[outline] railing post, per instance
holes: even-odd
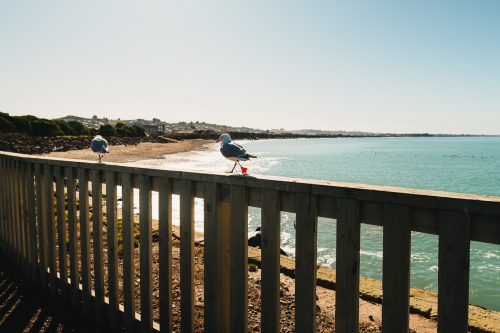
[[[262,259],[261,268],[261,288],[262,310],[261,329],[263,333],[276,333],[280,331],[280,216],[280,199],[278,191],[265,189],[262,192],[262,207],[261,214],[262,218],[261,225],[262,238],[261,255]]]
[[[248,332],[248,258],[248,247],[247,243],[248,233],[248,202],[247,191],[245,187],[234,185],[231,189],[230,199],[231,203],[230,232],[230,246],[231,250],[230,259],[230,272],[230,331],[233,333],[244,333]]]
[[[78,173],[79,185],[79,200],[80,234],[81,262],[82,286],[82,290],[83,312],[87,315],[91,313],[91,278],[90,274],[91,270],[90,261],[90,244],[89,221],[89,202],[88,179],[88,173],[86,169],[80,168]]]
[[[439,215],[439,261],[438,265],[439,269],[438,274],[438,332],[442,333],[449,332],[468,332],[468,308],[469,286],[470,250],[470,221],[469,216],[466,212],[440,210]]]
[[[106,219],[107,223],[108,269],[108,281],[109,303],[109,322],[111,330],[114,332],[118,330],[119,303],[118,278],[118,256],[117,252],[118,244],[118,235],[117,219],[116,215],[117,211],[117,199],[115,173],[112,171],[106,171],[106,206],[107,210]]]
[[[39,263],[40,284],[43,288],[47,287],[47,245],[45,228],[44,207],[44,187],[43,176],[41,168],[41,165],[37,163],[35,166],[36,186],[36,194],[37,216],[37,224],[39,251],[40,258]]]
[[[337,221],[337,245],[336,256],[337,260],[336,269],[336,311],[335,315],[336,323],[336,332],[358,332],[359,318],[359,268],[360,234],[360,206],[359,201],[352,199],[339,198],[337,201],[338,214]]]
[[[296,193],[296,236],[296,240],[295,295],[296,310],[295,315],[295,328],[296,332],[316,332],[316,283],[317,261],[317,200],[316,196],[306,193]]]
[[[122,194],[122,207],[123,229],[123,282],[124,304],[124,324],[126,332],[133,332],[135,328],[135,271],[134,248],[134,199],[133,184],[131,174],[127,173],[121,174]]]
[[[46,218],[47,244],[47,248],[48,260],[50,272],[49,278],[50,282],[50,288],[51,292],[56,293],[57,291],[56,278],[57,280],[56,272],[57,268],[56,249],[56,243],[54,213],[54,201],[53,174],[52,166],[47,164],[44,166],[45,178],[45,208]]]
[[[152,296],[152,259],[151,255],[152,239],[152,220],[151,197],[151,180],[149,176],[144,175],[140,175],[139,180],[139,192],[140,202],[139,206],[140,210],[139,222],[140,234],[140,243],[139,247],[140,251],[140,275],[141,307],[141,328],[143,332],[150,332],[153,327]]]
[[[61,167],[54,167],[54,172],[56,180],[57,211],[58,246],[59,248],[59,263],[60,285],[62,295],[65,299],[69,299],[68,286],[67,252],[66,240],[67,226],[65,216],[65,202],[63,170]]]
[[[168,333],[172,332],[172,244],[172,194],[171,181],[166,178],[160,178],[159,181],[159,272],[160,322],[160,328],[162,333]]]
[[[385,204],[383,212],[383,296],[382,321],[382,329],[384,333],[408,331],[409,325],[409,307],[410,273],[411,233],[411,207]]]
[[[205,331],[222,332],[229,332],[230,327],[229,310],[229,248],[229,229],[230,207],[227,199],[223,202],[221,196],[220,185],[211,182],[205,184],[205,194],[204,198],[205,202],[205,249],[204,253],[205,263],[205,305]]]
[[[104,276],[103,253],[103,240],[102,205],[102,179],[100,171],[96,170],[92,170],[92,216],[93,224],[92,228],[93,242],[94,270],[94,286],[95,292],[94,307],[97,320],[102,323],[104,320]]]
[[[30,250],[31,278],[33,282],[38,283],[38,257],[37,238],[36,215],[35,192],[34,172],[33,168],[33,164],[29,163],[26,170],[27,174],[28,205],[29,209],[29,218]]]
[[[70,277],[71,281],[70,296],[72,307],[77,308],[78,304],[79,281],[78,276],[78,254],[77,235],[76,202],[76,187],[73,168],[69,167],[65,167],[65,175],[67,182],[67,206],[68,220],[67,218],[68,226],[69,248],[70,270]]]

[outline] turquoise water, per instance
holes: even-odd
[[[500,137],[457,137],[453,138],[366,138],[273,140],[245,142],[245,148],[260,157],[254,161],[247,164],[252,171],[269,175],[342,181],[348,182],[427,189],[500,196]],[[500,310],[500,246],[471,242],[470,302],[491,309]],[[411,287],[437,291],[437,254],[438,236],[412,232]],[[362,225],[361,246],[361,275],[381,280],[382,266],[382,227]],[[318,227],[318,259],[321,263],[335,269],[335,249],[336,229],[334,220],[320,219]],[[293,226],[294,214],[284,213],[282,217],[282,248],[293,256],[295,235]],[[250,209],[250,228],[255,228],[260,222],[258,209]]]

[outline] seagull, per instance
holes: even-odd
[[[98,162],[101,163],[101,160],[103,156],[104,158],[104,154],[109,153],[108,147],[108,143],[106,139],[99,135],[97,135],[92,139],[91,144],[91,149],[93,152],[98,154]]]
[[[257,156],[252,155],[248,154],[242,146],[232,142],[229,134],[223,133],[216,142],[221,142],[220,150],[223,156],[232,161],[234,161],[234,165],[232,169],[227,173],[232,173],[234,170],[237,164],[240,165],[241,170],[242,174],[246,176],[248,168],[241,166],[240,161],[247,161],[251,158],[256,158]]]

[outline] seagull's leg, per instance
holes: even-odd
[[[246,168],[241,165],[239,161],[237,161],[237,162],[241,169],[242,174],[246,175],[247,173],[247,168]]]
[[[237,164],[237,162],[235,162],[233,167],[230,172],[230,173],[234,173],[233,172]]]
[[[98,155],[98,162],[101,163],[101,158],[102,160],[103,155],[99,154]]]

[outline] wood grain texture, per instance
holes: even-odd
[[[438,294],[438,332],[468,332],[468,308],[469,286],[470,252],[470,220],[468,214],[464,212],[443,210],[439,213],[439,249]]]
[[[69,250],[68,248],[70,263],[70,275],[71,281],[70,296],[72,305],[76,307],[79,301],[78,297],[79,291],[78,264],[77,224],[76,207],[76,187],[73,168],[66,167],[65,170],[65,175],[67,182],[67,202],[68,224]]]
[[[93,170],[91,175],[92,181],[92,213],[93,225],[92,230],[93,240],[94,274],[94,289],[95,293],[94,308],[97,320],[101,323],[104,321],[104,275],[103,252],[103,237],[102,206],[102,180],[101,171]]]
[[[79,169],[78,173],[79,183],[79,197],[80,237],[81,259],[82,289],[83,312],[87,315],[91,313],[91,280],[90,243],[89,204],[88,172],[84,169]]]
[[[360,208],[359,201],[354,199],[348,199],[338,198],[337,203],[338,208],[337,227],[336,272],[336,305],[335,307],[336,331],[341,332],[358,332],[359,318],[359,261],[360,239]]]
[[[169,179],[165,178],[158,179],[159,189],[159,275],[159,280],[160,326],[161,332],[172,333],[172,206],[171,183]]]
[[[230,197],[231,206],[230,229],[230,247],[231,251],[230,264],[230,331],[234,333],[244,333],[248,332],[248,249],[247,241],[248,235],[248,200],[246,188],[242,186],[232,186]]]
[[[67,227],[65,215],[65,192],[64,179],[63,174],[65,170],[60,167],[55,167],[54,171],[55,175],[56,185],[57,213],[57,225],[59,264],[59,273],[61,293],[64,299],[69,299],[68,280],[67,257],[67,248],[66,243]]]
[[[411,238],[411,208],[406,206],[392,205],[384,205],[383,222],[383,279],[382,283],[383,289],[382,329],[384,333],[391,332],[399,332],[408,331],[409,327],[409,308],[410,274]]]
[[[54,217],[54,199],[53,176],[53,171],[51,165],[44,165],[45,193],[44,199],[45,209],[45,216],[47,236],[47,246],[48,264],[50,271],[49,277],[50,283],[50,289],[54,294],[57,290],[56,279],[57,278],[56,271],[56,264],[57,260],[56,249],[56,233]]]
[[[181,301],[181,332],[189,332],[193,331],[194,315],[194,206],[193,183],[186,181],[181,183],[180,208],[180,261],[181,269],[180,273]]]
[[[111,330],[114,332],[118,331],[119,325],[119,313],[118,290],[118,236],[117,213],[117,198],[115,174],[111,171],[106,171],[106,210],[107,232],[107,242],[108,268],[108,293],[109,297],[108,310],[108,322]]]
[[[133,189],[132,176],[126,173],[121,174],[122,194],[122,207],[123,229],[123,282],[124,304],[124,323],[125,331],[129,332],[133,332],[135,328],[135,270],[134,247],[134,234],[133,230],[134,226],[134,194]]]
[[[40,285],[44,288],[48,286],[47,277],[47,258],[46,243],[47,245],[46,237],[44,217],[44,190],[44,180],[42,172],[42,166],[39,164],[35,164],[36,190],[37,218],[37,230],[39,250],[39,254],[40,258],[39,263]]]
[[[262,254],[261,280],[262,286],[262,311],[261,328],[262,332],[280,332],[280,216],[280,203],[279,192],[267,189],[262,191],[261,230],[262,238],[261,252]]]
[[[34,169],[33,165],[29,162],[26,172],[27,172],[28,190],[28,206],[30,207],[29,214],[29,223],[30,245],[30,250],[31,276],[31,280],[36,283],[38,282],[38,247],[37,238],[36,215],[35,192],[34,173]]]
[[[153,327],[152,294],[152,252],[151,248],[152,244],[152,232],[151,234],[152,222],[151,193],[151,179],[147,176],[141,175],[139,182],[139,206],[140,212],[139,221],[140,237],[139,241],[140,255],[140,287],[141,295],[140,299],[141,303],[141,330],[144,332],[150,332]]]
[[[296,305],[295,320],[295,330],[298,332],[316,332],[316,282],[317,260],[317,197],[306,193],[299,193],[296,197],[297,212],[296,215],[296,246],[295,289],[295,301]]]

